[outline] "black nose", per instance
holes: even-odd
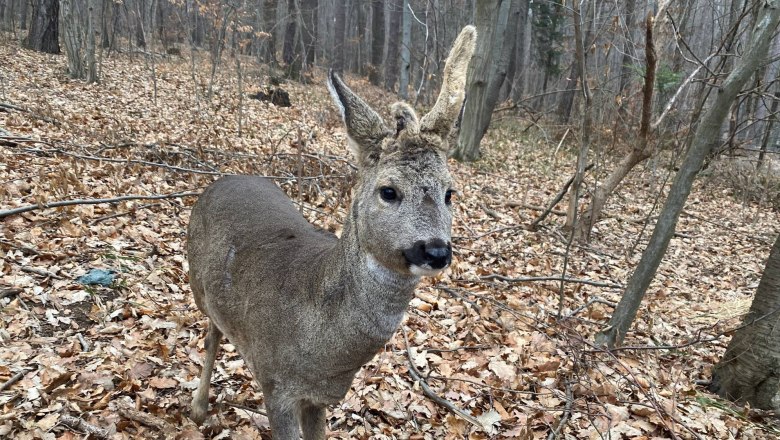
[[[451,245],[440,239],[434,239],[427,242],[422,240],[418,241],[410,248],[403,251],[404,256],[409,264],[424,267],[429,267],[432,269],[442,269],[450,264],[452,254]]]

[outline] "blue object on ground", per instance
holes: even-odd
[[[99,285],[108,287],[113,283],[115,276],[115,271],[111,270],[95,269],[91,269],[88,273],[80,277],[76,281],[79,283],[85,285]]]

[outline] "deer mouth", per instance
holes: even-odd
[[[411,247],[403,251],[403,254],[408,266],[410,272],[415,275],[422,276],[434,276],[440,273],[451,263],[452,253],[451,245],[440,239],[434,239],[427,241],[419,240]]]

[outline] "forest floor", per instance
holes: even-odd
[[[236,69],[231,61],[221,67],[208,98],[208,54],[199,52],[192,72],[189,58],[156,58],[154,81],[144,56],[114,55],[102,60],[102,83],[90,85],[66,77],[66,58],[23,50],[0,41],[0,102],[18,107],[0,109],[0,210],[67,200],[112,199],[127,195],[162,197],[32,210],[0,218],[0,437],[72,439],[94,428],[93,438],[269,438],[268,421],[262,413],[262,396],[234,346],[224,344],[212,382],[211,418],[199,429],[187,417],[203,356],[204,317],[194,305],[188,284],[184,235],[194,195],[222,173],[272,175],[312,222],[338,233],[348,205],[353,175],[342,125],[326,91],[323,72],[315,73],[313,85],[281,84],[290,93],[293,106],[286,109],[238,95]],[[735,406],[707,392],[705,384],[730,338],[721,334],[739,325],[758,283],[772,241],[780,231],[780,215],[767,204],[743,198],[713,166],[697,183],[665,258],[624,344],[630,348],[608,353],[592,345],[593,336],[605,324],[652,231],[659,191],[673,168],[662,159],[637,170],[610,201],[589,245],[575,243],[567,254],[562,216],[553,214],[536,233],[525,228],[560,189],[573,171],[575,145],[555,149],[562,133],[540,133],[521,118],[502,116],[483,143],[484,159],[474,164],[450,163],[460,193],[455,201],[454,264],[443,276],[422,282],[400,331],[358,375],[346,399],[328,412],[328,431],[333,438],[420,439],[548,438],[607,439],[630,438],[778,438],[780,425],[768,414]],[[359,78],[347,77],[347,83],[378,109],[386,112],[393,98]],[[268,70],[245,59],[244,96],[268,82]],[[568,254],[566,276],[584,281],[565,284],[561,305],[557,281],[503,281],[495,277],[559,277]],[[423,392],[426,387],[477,419],[478,427],[437,404]],[[110,286],[84,285],[76,280],[94,269],[112,270]],[[589,181],[602,176],[614,159],[605,154]],[[410,375],[410,361],[420,371],[421,382]],[[595,141],[609,146],[611,135]],[[241,136],[238,132],[238,114],[243,116]]]

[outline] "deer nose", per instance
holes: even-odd
[[[436,269],[442,269],[450,264],[452,255],[451,245],[440,239],[434,239],[426,242],[422,240],[418,241],[410,248],[403,251],[405,258],[410,265],[414,265],[425,268]]]

